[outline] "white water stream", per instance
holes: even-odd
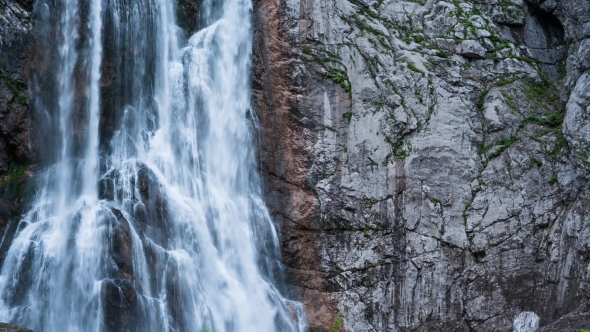
[[[284,299],[274,285],[278,262],[278,240],[261,195],[260,182],[255,168],[250,109],[251,16],[252,6],[249,0],[204,0],[201,11],[203,28],[187,40],[175,21],[175,2],[167,0],[38,0],[35,12],[53,32],[58,65],[55,69],[56,95],[39,112],[47,115],[55,143],[52,165],[37,176],[37,192],[30,209],[23,217],[2,266],[0,278],[0,319],[30,328],[36,332],[121,331],[210,331],[223,332],[306,331],[301,304]],[[114,90],[101,95],[101,83],[111,80]],[[106,79],[104,67],[116,72]],[[112,121],[113,131],[105,130]]]

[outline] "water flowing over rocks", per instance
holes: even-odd
[[[260,177],[256,170],[250,127],[257,124],[250,109],[251,27],[251,2],[243,0],[212,1],[208,0],[133,0],[0,0],[0,191],[0,319],[46,332],[69,331],[180,331],[306,331],[306,324],[301,303],[285,298],[276,233],[261,195]]]

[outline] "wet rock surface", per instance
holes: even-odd
[[[33,0],[1,0],[0,5],[0,233],[2,237],[0,244],[0,260],[3,260],[17,229],[18,222],[31,196],[34,192],[34,184],[29,181],[37,167],[33,164],[37,161],[36,154],[35,126],[32,117],[31,91],[28,90],[29,80],[33,65],[34,52],[36,43],[33,24]]]
[[[31,163],[34,159],[32,146],[33,142],[31,135],[32,127],[30,109],[31,111],[30,95],[28,88],[29,70],[28,66],[30,58],[30,45],[33,39],[31,17],[32,1],[21,1],[5,0],[0,3],[0,53],[0,174],[10,171],[16,165],[23,165]]]
[[[589,8],[578,1],[379,1],[261,0],[255,7],[254,100],[260,119],[260,168],[265,176],[268,202],[281,231],[284,263],[291,269],[291,283],[297,286],[313,331],[330,331],[335,327],[342,331],[512,331],[515,316],[529,310],[540,317],[539,326],[545,326],[579,309],[588,298],[587,218],[589,201],[585,127],[588,70],[587,55]],[[340,314],[343,326],[335,326]]]
[[[4,323],[0,323],[0,332],[33,332],[33,331],[28,329],[22,328],[8,324]]]
[[[177,20],[179,25],[183,27],[188,36],[190,36],[196,32],[201,24],[202,20],[200,14],[202,4],[202,0],[181,0],[177,2]]]
[[[137,287],[147,287],[156,292],[162,287],[161,282],[166,281],[164,286],[170,293],[180,294],[178,268],[175,262],[164,249],[170,236],[168,206],[160,183],[154,172],[141,162],[132,163],[122,168],[123,172],[116,170],[106,173],[99,183],[99,198],[109,202],[117,201],[126,203],[121,205],[128,207],[125,211],[112,208],[106,214],[110,226],[109,239],[109,264],[112,268],[109,276],[112,280],[103,284],[102,293],[103,306],[105,310],[105,318],[109,331],[127,331],[131,329],[141,329],[150,319],[141,320],[153,314],[140,311],[138,301],[145,301],[150,299],[140,298]],[[142,285],[133,276],[137,275],[133,269],[139,266],[133,259],[133,251],[139,245],[133,241],[140,241],[147,258],[146,267],[151,277],[149,285]],[[176,329],[182,330],[186,329],[182,309],[182,297],[170,299],[168,303]],[[123,197],[123,188],[131,188],[132,197]],[[138,237],[132,237],[131,226],[138,232]]]
[[[0,234],[2,234],[0,241],[0,261],[3,261],[17,231],[20,219],[25,210],[30,199],[34,193],[36,188],[35,183],[31,180],[36,169],[36,166],[20,166],[4,176],[0,177]]]

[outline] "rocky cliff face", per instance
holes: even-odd
[[[0,0],[0,233],[2,237],[0,241],[0,261],[4,259],[14,233],[25,203],[32,192],[31,184],[26,180],[32,173],[36,161],[35,150],[34,127],[32,118],[30,93],[28,86],[37,41],[33,32],[33,26],[31,14],[33,7],[33,0]]]
[[[32,42],[33,36],[30,32],[32,28],[31,14],[32,6],[32,1],[24,1],[1,0],[0,5],[0,59],[0,173],[6,173],[16,165],[23,165],[33,161],[30,136],[31,127],[29,94],[27,90],[29,70],[26,66],[31,62],[26,60],[30,56],[27,49]]]
[[[586,328],[585,307],[589,293],[590,242],[588,181],[590,137],[588,114],[590,102],[590,8],[587,1],[568,0],[522,1],[515,0],[471,1],[260,0],[255,7],[254,94],[261,125],[261,166],[268,188],[268,201],[281,232],[283,257],[306,307],[311,330],[370,331],[510,331],[516,314],[531,310],[539,316],[543,327],[572,312],[558,323],[571,328]]]

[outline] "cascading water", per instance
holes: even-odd
[[[167,0],[37,0],[35,12],[44,25],[43,36],[58,45],[51,53],[56,61],[49,97],[36,102],[38,118],[46,124],[47,169],[37,176],[38,190],[30,209],[22,219],[3,262],[0,280],[0,319],[42,331],[302,331],[306,328],[300,304],[284,299],[272,283],[277,264],[278,241],[261,196],[252,147],[249,78],[251,48],[250,0],[204,0],[201,16],[203,28],[189,39],[185,48],[178,47],[186,39],[175,23],[175,2]]]

